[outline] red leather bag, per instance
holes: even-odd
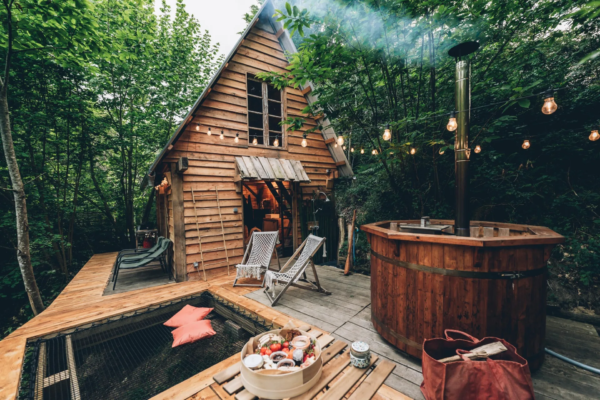
[[[427,400],[476,400],[488,399],[492,400],[534,399],[534,392],[530,373],[527,361],[516,353],[515,347],[502,339],[490,337],[479,340],[464,332],[453,330],[445,330],[445,339],[439,338],[425,340],[423,345],[422,366],[424,379],[421,385],[421,390]],[[463,355],[474,348],[500,341],[508,350],[482,360],[472,360]],[[455,355],[459,355],[464,360],[446,363],[442,363],[437,360]]]

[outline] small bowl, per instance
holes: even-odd
[[[350,358],[351,364],[352,365],[357,368],[363,369],[367,368],[370,364],[370,356],[368,357],[363,358],[359,357],[355,357],[354,355],[350,354]]]
[[[269,356],[271,360],[275,363],[277,363],[285,359],[287,359],[288,354],[282,351],[276,351],[278,352],[274,352]],[[277,357],[277,361],[276,359]]]
[[[264,360],[262,356],[257,354],[252,354],[245,357],[243,361],[245,366],[252,370],[260,368],[264,364]]]
[[[311,342],[311,338],[307,336],[302,335],[294,338],[291,343],[294,349],[298,349],[303,350],[307,349],[310,346]]]
[[[283,359],[276,364],[277,369],[284,367],[291,367],[295,366],[295,362],[291,359]]]

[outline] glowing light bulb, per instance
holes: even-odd
[[[277,137],[274,141],[273,145],[276,147],[279,147],[279,141]]]
[[[344,140],[343,136],[339,136],[337,139],[337,143],[341,146],[344,144]]]
[[[338,146],[337,141],[334,145],[334,148],[337,148]]]
[[[379,152],[375,149],[373,149],[372,152],[373,155],[377,155],[378,153]]]
[[[592,141],[596,141],[600,139],[600,135],[598,130],[592,130],[590,135],[589,136],[589,140]]]
[[[364,154],[364,150],[365,149],[361,148],[360,153],[363,154]]]
[[[414,147],[410,149],[410,154],[412,155],[416,154],[417,151],[416,148],[415,149]]]
[[[354,151],[354,149],[352,146],[350,150],[353,154]]]
[[[302,139],[301,146],[303,147],[307,147],[307,145],[306,134],[303,135],[303,141]]]
[[[442,155],[445,153],[445,149],[444,151],[443,148],[440,148],[439,150],[439,154]]]
[[[544,99],[544,104],[541,109],[544,114],[549,115],[553,113],[557,110],[557,105],[554,100],[554,97],[548,97]]]
[[[457,128],[456,112],[452,112],[449,119],[447,126],[447,130],[453,132],[451,131],[455,131]]]
[[[475,153],[480,153],[481,151],[482,150],[480,145],[476,145],[476,146],[474,150]]]
[[[224,139],[224,135],[223,130],[221,130],[220,137],[221,141],[222,140]]]
[[[522,143],[522,148],[525,149],[529,149],[530,147],[530,141],[528,140],[524,140],[523,145]]]
[[[239,133],[236,133],[236,136],[234,140],[235,143],[239,143]]]
[[[257,139],[255,136],[252,142],[253,145],[257,145],[258,143]]]
[[[196,131],[200,131],[200,125],[198,122],[196,125]]]
[[[212,135],[212,132],[210,126],[208,129],[207,135],[210,136]]]
[[[385,141],[389,141],[391,138],[391,133],[389,124],[388,124],[385,129],[383,134],[383,138]]]
[[[346,149],[346,146],[342,146],[342,148],[345,152]]]

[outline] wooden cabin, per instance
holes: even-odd
[[[288,63],[286,56],[297,51],[287,31],[272,16],[275,10],[269,0],[262,7],[202,94],[150,168],[147,179],[157,190],[156,205],[159,234],[174,241],[172,260],[177,281],[205,279],[235,271],[235,265],[241,261],[251,231],[280,231],[279,255],[290,256],[307,235],[312,219],[313,198],[322,209],[320,217],[327,215],[337,228],[333,202],[328,202],[329,207],[323,207],[323,200],[331,198],[335,178],[352,176],[352,170],[332,128],[314,130],[306,135],[307,147],[302,147],[303,133],[319,126],[329,126],[329,121],[301,113],[305,107],[315,100],[310,82],[303,88],[287,88],[280,90],[256,77],[257,73],[267,71],[284,71]],[[280,123],[289,117],[302,117],[305,121],[303,128],[289,133]],[[329,246],[335,252],[338,239],[330,235]],[[320,236],[328,236],[320,229]]]

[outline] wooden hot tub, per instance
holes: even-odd
[[[366,232],[371,246],[371,319],[376,330],[388,341],[407,353],[420,358],[424,339],[443,336],[444,329],[459,329],[479,338],[492,336],[504,338],[517,347],[519,353],[529,360],[531,370],[539,368],[543,360],[545,342],[547,262],[553,246],[564,241],[562,236],[545,227],[471,221],[471,237],[412,233],[404,233],[390,229],[390,222],[405,223],[419,223],[418,219],[407,221],[387,221],[364,225],[360,228]],[[433,219],[430,223],[453,225],[454,221]]]

